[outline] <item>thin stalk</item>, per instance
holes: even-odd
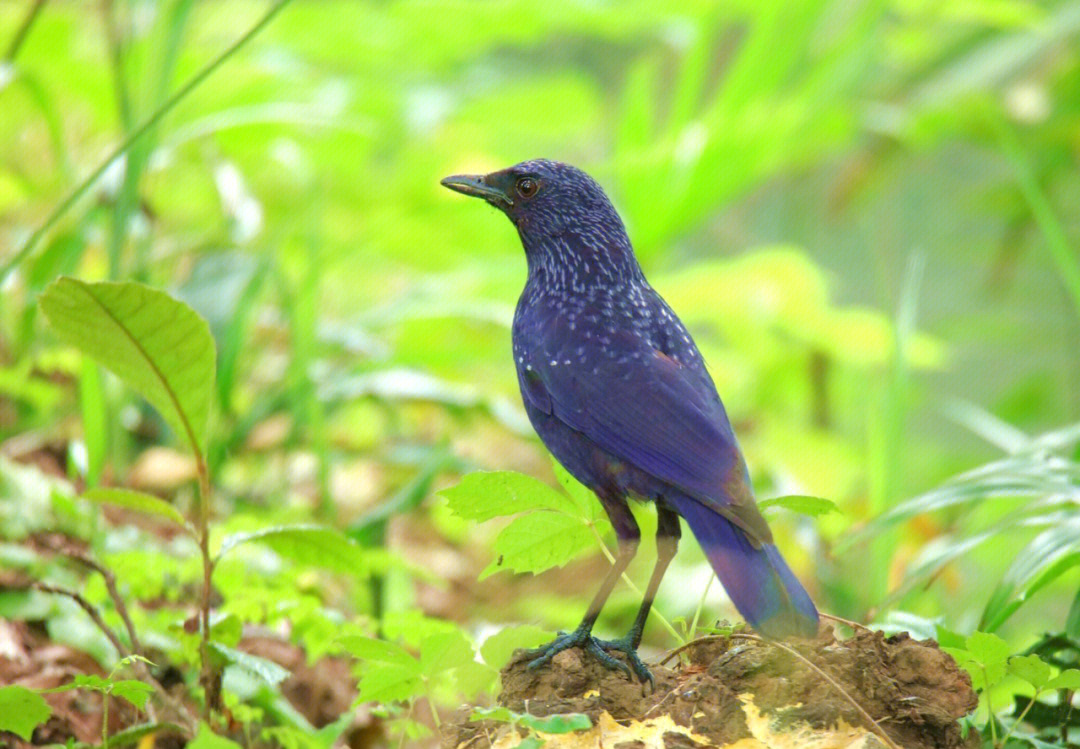
[[[687,637],[687,639],[692,641],[694,639],[700,616],[702,611],[709,591],[713,582],[717,579],[715,574],[712,574],[709,579],[704,589],[695,612]]]
[[[985,696],[986,700],[992,743],[995,748],[999,747],[996,734],[996,722],[992,704],[990,684],[985,666],[981,666],[983,677],[983,683],[987,685],[983,692]]]
[[[76,203],[115,161],[128,150],[148,131],[156,125],[184,99],[234,54],[256,36],[291,0],[278,0],[261,19],[231,45],[191,78],[126,137],[97,168],[69,193],[53,210],[41,225],[35,230],[21,247],[0,269],[0,286],[4,283],[12,271],[30,255],[45,236],[72,206]]]
[[[9,64],[15,60],[21,48],[40,12],[44,7],[46,0],[35,0],[34,4],[30,8],[16,32],[3,58],[3,62]]]
[[[1065,289],[1072,299],[1077,315],[1080,316],[1080,264],[1075,250],[1071,248],[1062,225],[1050,204],[1034,173],[1014,130],[1001,115],[992,115],[991,121],[1002,149],[1011,164],[1021,191],[1043,236],[1052,259],[1060,274]]]
[[[201,635],[199,648],[201,665],[200,679],[204,692],[204,717],[209,723],[212,712],[220,707],[220,687],[217,673],[211,662],[209,650],[210,632],[210,602],[212,589],[211,584],[214,562],[209,552],[209,505],[211,494],[209,475],[205,460],[201,453],[196,453],[196,465],[199,482],[199,505],[196,529],[203,566],[203,580],[199,613]]]
[[[101,731],[102,735],[102,743],[103,749],[109,749],[108,718],[108,709],[110,697],[110,691],[104,691],[102,694],[102,727]]]
[[[1032,697],[1029,703],[1020,714],[1015,721],[1010,727],[1002,739],[1001,746],[1007,746],[1008,741],[1017,725],[1020,725],[1030,709],[1034,705],[1036,700],[1041,693],[1041,690],[1036,688]]]

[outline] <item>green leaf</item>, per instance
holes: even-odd
[[[1048,689],[1066,689],[1076,691],[1080,691],[1080,669],[1067,669],[1048,681],[1046,685]]]
[[[1008,672],[1032,685],[1035,689],[1040,690],[1045,687],[1051,676],[1051,667],[1036,655],[1021,655],[1008,658]]]
[[[502,706],[494,707],[474,707],[470,717],[470,721],[476,722],[489,720],[499,722],[512,722],[516,721],[519,715]]]
[[[154,406],[177,435],[188,443],[195,454],[205,455],[205,436],[215,376],[215,348],[208,326],[191,308],[162,292],[134,282],[108,282],[90,283],[63,276],[48,286],[39,299],[42,310],[59,337],[113,372]]]
[[[109,691],[111,695],[124,699],[139,709],[144,709],[147,701],[153,690],[151,686],[143,682],[136,680],[119,680],[113,682]]]
[[[215,734],[211,728],[204,722],[200,722],[198,733],[194,739],[187,744],[187,749],[241,749],[240,745],[227,738]]]
[[[95,488],[87,491],[83,494],[83,498],[89,501],[100,504],[108,504],[132,510],[165,518],[182,527],[185,526],[185,518],[173,505],[155,496],[138,491],[119,488]]]
[[[508,662],[515,651],[522,648],[530,648],[537,647],[553,639],[553,634],[541,628],[531,625],[524,625],[513,627],[505,627],[499,632],[487,638],[481,646],[480,651],[485,663],[495,668],[501,668]]]
[[[521,473],[502,471],[498,472],[475,472],[464,476],[458,485],[443,490],[438,493],[447,499],[452,512],[462,518],[482,522],[496,517],[511,515],[530,510],[545,509],[554,510],[576,516],[580,515],[578,508],[570,498],[535,478]]]
[[[779,507],[800,514],[811,517],[817,517],[834,512],[839,513],[840,509],[835,503],[827,499],[803,495],[787,495],[763,500],[758,503],[759,509],[764,510],[771,507]]]
[[[84,439],[87,453],[86,460],[86,483],[93,488],[98,484],[106,459],[109,426],[106,405],[106,400],[98,365],[89,359],[84,359],[79,378],[79,401],[82,418]]]
[[[555,714],[543,717],[537,717],[529,715],[520,716],[520,723],[542,733],[555,734],[562,734],[591,729],[592,725],[591,719],[586,715],[581,713],[569,713],[567,714]]]
[[[551,463],[557,480],[577,507],[582,518],[592,521],[607,519],[606,514],[594,492],[590,490],[574,478],[556,459],[552,458]]]
[[[975,660],[985,666],[997,664],[1004,664],[1010,655],[1010,649],[1007,643],[1000,637],[995,634],[977,631],[968,637],[966,644],[967,649]]]
[[[281,556],[297,563],[324,568],[348,574],[367,576],[381,555],[359,545],[335,529],[320,525],[298,524],[294,525],[274,526],[250,532],[235,533],[223,539],[217,556],[218,560],[232,550],[245,543],[257,542],[267,546]]]
[[[289,671],[276,663],[265,658],[247,653],[217,642],[210,642],[210,648],[232,666],[239,668],[268,686],[274,688],[291,675]]]
[[[409,699],[422,691],[422,681],[419,661],[415,660],[405,664],[372,663],[366,666],[361,673],[358,687],[360,701],[368,701],[389,702]]]
[[[473,646],[466,636],[459,630],[439,633],[428,636],[422,641],[420,651],[420,660],[422,673],[426,676],[431,677],[446,671],[474,661],[475,653]]]
[[[593,535],[581,519],[560,513],[547,511],[540,511],[526,514],[515,519],[500,532],[493,545],[495,559],[480,574],[481,580],[499,571],[506,570],[537,573],[551,568],[565,565],[585,549],[593,547],[595,543]]]
[[[401,646],[385,640],[355,635],[340,637],[339,641],[350,654],[361,659],[374,662],[387,664],[404,665],[416,662],[416,658]]]
[[[0,686],[0,731],[10,731],[29,742],[36,727],[47,721],[51,714],[51,708],[40,694],[21,686]]]
[[[528,736],[522,740],[519,744],[517,744],[515,749],[540,749],[544,746],[544,741],[534,736]]]

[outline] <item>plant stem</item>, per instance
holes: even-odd
[[[986,686],[983,692],[986,701],[991,734],[992,744],[996,749],[1000,746],[996,736],[996,723],[991,698],[991,689],[987,671],[985,666],[980,665],[983,675],[983,682]]]
[[[1021,724],[1028,712],[1035,703],[1035,701],[1041,693],[1040,689],[1036,688],[1032,697],[1029,703],[1020,714],[1004,736],[1001,742],[1003,746],[1007,746],[1007,743],[1017,725]]]
[[[35,0],[35,1],[21,23],[4,56],[2,62],[9,64],[13,62],[17,56],[34,23],[45,4],[46,0]]]
[[[1053,261],[1057,267],[1062,283],[1073,302],[1076,313],[1080,317],[1080,267],[1075,250],[1071,248],[1061,223],[1050,204],[1013,129],[1001,114],[991,116],[991,123],[997,134],[1001,147],[1012,166],[1020,189],[1042,234]]]
[[[716,579],[716,575],[712,573],[704,589],[695,612],[687,637],[690,642],[694,639],[700,615],[703,609],[707,595],[713,583]]]
[[[108,710],[110,695],[110,690],[102,691],[102,743],[103,749],[109,749],[108,721]]]
[[[220,708],[220,691],[219,676],[211,662],[209,650],[210,632],[210,603],[214,562],[209,553],[209,506],[211,491],[208,469],[204,458],[201,453],[196,453],[196,465],[199,482],[199,495],[197,524],[196,528],[203,566],[203,580],[199,614],[201,635],[199,649],[201,665],[200,682],[204,691],[204,717],[209,723],[212,712]]]
[[[44,237],[67,211],[75,204],[116,160],[136,143],[145,133],[156,125],[184,99],[219,67],[263,29],[291,0],[279,0],[250,29],[191,78],[126,137],[93,172],[78,185],[56,206],[45,220],[30,236],[22,246],[0,269],[0,285],[4,282],[13,270],[31,254]]]

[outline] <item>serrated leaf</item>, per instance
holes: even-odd
[[[496,517],[512,515],[529,510],[548,509],[572,515],[580,514],[575,504],[570,498],[531,476],[510,471],[488,472],[481,471],[465,475],[459,484],[438,493],[447,499],[451,512],[462,518],[482,522]]]
[[[984,666],[988,666],[1005,663],[1011,652],[1007,643],[1000,637],[991,633],[976,631],[966,639],[967,650],[976,661]]]
[[[563,566],[584,550],[593,546],[596,542],[589,529],[580,519],[557,512],[541,511],[526,514],[515,519],[500,532],[493,545],[495,559],[480,574],[481,580],[497,572],[504,570],[538,573],[554,567]]]
[[[111,371],[150,402],[174,431],[198,455],[205,454],[205,437],[215,376],[215,347],[207,323],[188,306],[164,293],[134,282],[108,282],[90,283],[63,276],[48,286],[40,297],[41,308],[59,337]]]
[[[358,685],[360,701],[368,701],[389,702],[408,699],[422,691],[422,681],[419,661],[414,660],[409,664],[372,663],[363,669]]]
[[[144,709],[147,701],[153,690],[151,686],[143,682],[136,680],[120,680],[112,682],[109,692],[114,696],[121,698],[127,701],[139,709]]]
[[[194,739],[187,744],[187,749],[241,749],[240,745],[227,738],[215,734],[211,728],[204,722],[200,722],[198,732]]]
[[[1029,683],[1037,690],[1045,687],[1051,676],[1051,667],[1036,655],[1020,655],[1008,658],[1008,672]]]
[[[137,491],[119,488],[96,488],[89,490],[82,495],[84,499],[95,503],[112,505],[165,518],[180,526],[185,526],[185,518],[173,505],[155,496]]]
[[[266,527],[256,531],[231,534],[222,541],[218,555],[219,559],[240,545],[255,542],[265,545],[281,556],[299,564],[315,566],[353,575],[366,575],[370,573],[376,555],[353,541],[337,530],[324,526],[305,524]]]
[[[276,663],[265,658],[247,653],[217,642],[212,641],[209,648],[224,659],[227,663],[240,669],[272,688],[274,688],[291,675],[289,671]]]
[[[395,643],[380,639],[355,635],[340,637],[339,641],[346,650],[352,655],[363,660],[381,663],[401,665],[416,662],[417,659],[401,646]]]
[[[520,716],[520,723],[542,733],[555,734],[562,734],[591,729],[592,725],[591,719],[586,715],[581,713],[570,713],[566,714],[556,714],[540,717],[529,715]]]
[[[524,625],[512,627],[506,627],[499,632],[487,638],[479,649],[484,662],[497,669],[501,668],[506,664],[517,649],[537,647],[554,639],[554,634],[533,625]]]
[[[47,721],[51,714],[51,708],[40,694],[21,686],[0,686],[0,731],[10,731],[29,743],[36,727]]]
[[[1080,670],[1076,669],[1067,669],[1048,681],[1047,686],[1048,689],[1066,689],[1076,691],[1080,691]]]
[[[759,509],[764,510],[771,507],[778,507],[810,517],[818,517],[833,512],[840,513],[840,508],[830,500],[813,496],[799,495],[787,495],[763,500],[758,503]]]
[[[606,519],[606,515],[596,495],[571,475],[555,458],[551,459],[553,471],[558,481],[566,493],[577,507],[582,518],[592,521],[600,519]]]
[[[473,646],[466,636],[459,630],[439,633],[428,636],[421,642],[420,655],[421,670],[425,676],[431,677],[446,671],[474,661],[475,653]]]

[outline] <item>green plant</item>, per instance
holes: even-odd
[[[971,676],[973,687],[980,696],[981,713],[987,722],[981,732],[986,740],[988,749],[1000,749],[1009,745],[1010,738],[1037,748],[1051,746],[1045,740],[1022,729],[1029,712],[1037,705],[1040,697],[1048,693],[1059,692],[1062,706],[1070,704],[1073,693],[1080,688],[1080,669],[1073,668],[1055,669],[1037,653],[1014,654],[1006,641],[993,633],[977,632],[965,638],[939,628],[938,635],[943,646]],[[1012,691],[1016,680],[1030,687],[1031,694],[1018,701],[1016,710],[1006,714],[1001,703],[995,708],[994,697]],[[1062,746],[1068,746],[1065,721],[1060,724]]]
[[[557,735],[590,730],[593,726],[591,719],[587,715],[580,713],[552,714],[542,717],[515,712],[503,707],[475,708],[469,720],[476,721],[488,721],[506,724],[514,731],[524,731],[525,735],[517,745],[517,749],[540,749],[545,743],[543,734],[553,734]]]

